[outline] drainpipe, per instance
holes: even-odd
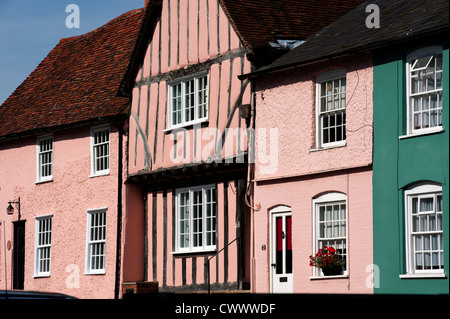
[[[143,257],[144,255],[143,264],[143,280],[144,282],[148,281],[148,195],[147,190],[144,190],[142,197],[143,201],[144,209],[144,224],[143,222],[144,230],[144,246]]]
[[[119,135],[118,148],[118,174],[117,197],[117,231],[116,254],[116,259],[115,282],[114,299],[118,299],[120,294],[120,283],[121,261],[121,247],[122,225],[122,207],[123,175],[123,139],[124,131],[119,123],[115,123],[116,128],[117,127]]]

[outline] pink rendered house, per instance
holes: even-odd
[[[327,28],[308,39],[302,44],[273,63],[240,78],[250,79],[255,83],[256,105],[256,150],[264,155],[263,159],[256,157],[253,185],[254,191],[253,235],[254,281],[254,291],[258,293],[356,293],[360,294],[373,293],[372,230],[372,82],[373,76],[371,55],[362,53],[328,57],[332,54],[320,40]],[[309,265],[309,257],[325,246],[333,246],[345,261],[340,273],[332,276],[325,276],[321,269]]]
[[[116,96],[136,41],[144,11],[140,9],[128,12],[93,31],[77,37],[62,39],[43,61],[0,107],[0,207],[0,282],[0,290],[19,289],[58,292],[81,298],[119,298],[121,266],[120,262],[122,201],[123,183],[126,175],[125,154],[127,113],[129,105],[129,98]]]
[[[261,266],[269,269],[267,262],[258,259],[256,269],[252,239],[265,234],[254,230],[253,218],[260,218],[252,212],[252,191],[249,187],[253,171],[248,145],[254,125],[254,88],[249,81],[241,81],[238,77],[271,62],[276,58],[287,52],[287,43],[303,40],[363,1],[339,1],[340,5],[327,10],[315,2],[204,0],[191,1],[165,0],[161,1],[146,1],[146,14],[138,43],[122,86],[122,93],[132,98],[129,122],[128,157],[128,175],[126,185],[126,214],[123,227],[125,234],[123,252],[123,293],[145,292],[151,284],[157,285],[160,292],[228,291],[249,290],[252,284],[260,290],[255,280]],[[313,24],[314,12],[321,11],[321,19]]]

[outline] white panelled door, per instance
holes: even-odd
[[[292,246],[292,216],[290,208],[286,206],[279,206],[270,211],[271,219],[271,254],[270,258],[271,264],[271,293],[293,293],[293,287]]]

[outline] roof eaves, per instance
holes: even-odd
[[[154,31],[158,20],[161,16],[162,8],[162,0],[149,0],[147,6],[146,5],[144,15],[138,35],[137,40],[127,67],[117,93],[118,96],[127,97],[131,97],[131,91],[133,86],[132,83],[138,71],[138,69],[145,54],[148,42],[146,40],[151,38]]]
[[[120,123],[128,118],[128,114],[116,114],[116,115],[101,117],[65,124],[54,125],[45,127],[33,128],[28,130],[17,132],[12,133],[0,136],[0,142],[3,142],[17,139],[26,137],[52,133],[58,131],[87,126],[96,124],[107,123],[105,122],[113,123],[117,126],[120,126]]]
[[[406,34],[400,37],[371,42],[365,44],[348,47],[342,50],[329,55],[323,55],[317,56],[311,59],[299,60],[292,62],[278,65],[276,60],[272,64],[260,68],[252,72],[238,76],[239,80],[253,79],[277,72],[302,66],[327,60],[334,59],[348,55],[372,51],[381,48],[403,43],[408,41],[412,41],[439,33],[449,31],[449,24],[447,23],[424,30]],[[324,32],[328,27],[326,27],[315,35],[309,38],[312,38]]]

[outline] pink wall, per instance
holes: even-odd
[[[0,289],[4,289],[6,284],[4,258],[5,252],[7,263],[6,267],[8,288],[12,288],[12,250],[5,250],[3,233],[6,227],[6,242],[13,241],[12,233],[13,229],[12,221],[17,220],[17,208],[13,216],[6,215],[7,202],[21,198],[21,220],[26,220],[25,267],[25,289],[60,292],[82,298],[114,298],[117,216],[118,133],[114,126],[110,126],[110,175],[90,178],[90,127],[85,127],[63,131],[54,132],[54,165],[53,181],[36,184],[36,137],[29,137],[0,143],[0,203],[5,206],[0,212],[0,219],[5,225],[1,228],[0,249],[1,261],[0,268]],[[107,207],[106,262],[106,275],[85,275],[86,226],[87,220],[87,210]],[[35,233],[35,217],[52,213],[51,273],[49,277],[34,278]],[[79,287],[75,287],[78,279]]]
[[[324,174],[319,177],[307,178],[281,183],[257,185],[255,192],[255,201],[261,203],[261,210],[254,213],[255,223],[254,227],[255,239],[255,275],[254,288],[256,293],[266,293],[270,291],[270,250],[269,229],[270,209],[280,205],[285,205],[291,207],[292,217],[293,274],[294,280],[294,293],[357,293],[361,294],[374,292],[372,288],[366,286],[366,280],[372,274],[366,271],[366,266],[372,265],[372,201],[371,197],[372,187],[372,170],[363,170],[347,174],[343,172],[334,174]],[[313,254],[313,247],[312,202],[314,197],[330,191],[343,193],[347,195],[348,232],[348,243],[349,277],[339,279],[310,279],[313,275],[312,267],[309,266],[309,255]],[[266,250],[261,249],[262,245],[266,245]]]
[[[264,171],[269,165],[256,155],[254,203],[262,209],[254,212],[254,265],[253,274],[254,282],[253,291],[265,293],[270,291],[270,234],[269,230],[270,210],[279,205],[291,206],[292,216],[293,274],[293,288],[295,293],[373,293],[373,288],[365,283],[372,274],[366,271],[366,267],[372,264],[372,124],[372,68],[370,56],[361,55],[316,64],[298,69],[281,72],[257,81],[256,104],[256,142],[263,129],[274,128],[278,130],[278,139],[275,144],[278,148],[277,154],[272,147],[273,163],[272,170]],[[328,192],[341,192],[347,196],[347,219],[348,276],[337,279],[311,279],[313,272],[309,264],[309,257],[313,253],[313,199]],[[345,146],[330,149],[316,150],[315,139],[315,77],[321,73],[338,68],[345,68],[347,83],[347,137]],[[265,142],[267,156],[270,152],[269,136]],[[262,146],[260,141],[256,148],[257,153]],[[267,249],[263,251],[262,246],[266,245]]]
[[[339,169],[366,166],[372,163],[372,88],[373,84],[371,57],[367,55],[363,55],[356,57],[352,57],[319,63],[288,72],[284,72],[280,75],[274,74],[265,79],[258,80],[257,85],[256,103],[257,107],[256,122],[257,134],[260,129],[266,130],[268,137],[270,127],[278,130],[278,153],[276,154],[277,166],[265,173],[264,168],[271,165],[262,163],[258,155],[261,146],[256,138],[257,161],[258,165],[255,172],[256,180],[305,175]],[[347,101],[346,118],[347,138],[346,146],[316,152],[315,132],[315,79],[318,75],[331,70],[346,68],[347,87],[346,92]],[[267,155],[271,147],[267,141]]]

